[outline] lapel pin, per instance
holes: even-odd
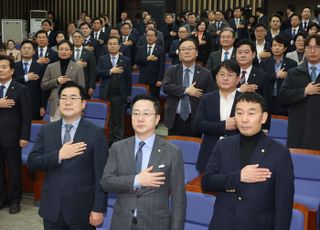
[[[261,152],[264,153],[265,151],[265,149],[261,149]]]
[[[161,152],[161,149],[158,149],[158,152]]]
[[[12,85],[11,89],[14,90],[14,87]]]
[[[159,169],[164,168],[166,167],[164,166],[166,165],[162,164],[158,166]]]

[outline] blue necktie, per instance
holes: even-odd
[[[4,90],[5,86],[3,85],[1,85],[0,88],[0,98],[3,98],[4,96]]]
[[[40,48],[40,57],[43,57],[43,48]]]
[[[74,125],[68,124],[66,124],[65,127],[66,130],[65,131],[63,142],[63,144],[64,144],[70,141],[71,140],[71,136],[70,132],[73,126]]]
[[[112,56],[111,59],[112,65],[113,67],[116,66],[116,60],[115,62],[116,57],[114,56]]]
[[[24,62],[24,73],[25,75],[28,74],[28,67],[29,63],[28,62]]]
[[[312,81],[316,81],[317,77],[316,72],[316,66],[312,66],[310,67],[311,69],[311,79]]]
[[[142,168],[142,164],[143,154],[142,149],[145,144],[145,142],[141,141],[140,143],[139,141],[139,146],[138,150],[136,154],[136,174],[139,174],[140,173]]]
[[[227,51],[225,51],[224,54],[224,61],[228,60],[228,56],[229,52]]]
[[[180,114],[181,119],[185,121],[188,119],[189,115],[189,97],[188,95],[184,95],[181,99]],[[186,69],[185,72],[182,84],[182,87],[189,87],[189,75],[190,69]]]
[[[76,56],[75,61],[79,61],[80,59],[80,49],[78,48],[76,48]]]

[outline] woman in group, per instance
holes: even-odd
[[[20,51],[15,47],[16,45],[14,41],[15,40],[9,39],[6,44],[6,55],[12,56],[14,59],[14,61],[21,61],[21,58]]]

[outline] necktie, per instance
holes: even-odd
[[[150,56],[151,55],[151,51],[152,47],[150,45],[148,48],[147,56]]]
[[[227,51],[225,51],[224,54],[224,61],[228,60],[228,56],[229,52]]]
[[[0,88],[0,98],[3,98],[4,96],[4,90],[5,86],[3,85],[1,85]]]
[[[40,57],[43,57],[43,48],[40,48]]]
[[[293,29],[292,33],[292,37],[293,39],[296,33],[296,29]]]
[[[305,20],[304,25],[304,29],[306,32],[307,28],[307,22]]]
[[[220,22],[217,22],[217,27],[216,25],[218,31],[219,29],[220,31]]]
[[[94,37],[97,41],[98,37],[98,33],[95,33],[95,37]]]
[[[277,77],[274,83],[273,89],[272,96],[277,96]],[[282,62],[278,62],[280,63],[275,63],[275,73],[279,73],[277,72],[281,69],[282,63]]]
[[[112,65],[113,67],[116,66],[116,58],[117,57],[113,56],[111,58]]]
[[[127,41],[126,40],[126,36],[123,36],[123,42]]]
[[[311,66],[311,79],[312,81],[316,81],[317,76],[316,75],[316,66]]]
[[[76,50],[76,56],[75,61],[79,61],[80,59],[80,50],[78,47]]]
[[[64,139],[63,140],[63,144],[65,144],[65,143],[70,141],[71,139],[70,130],[72,129],[73,125],[69,124],[66,124],[65,127],[66,130],[65,131]]]
[[[28,74],[28,67],[29,63],[28,62],[24,62],[24,73],[25,75]]]
[[[136,174],[139,174],[140,173],[142,168],[142,164],[143,154],[142,149],[145,144],[145,142],[141,141],[140,143],[139,141],[139,146],[138,150],[136,154]]]
[[[246,80],[245,75],[246,75],[246,71],[243,71],[241,72],[240,85],[244,84]]]
[[[188,119],[189,115],[189,97],[188,95],[184,95],[181,99],[180,113],[180,117],[185,121]],[[182,87],[189,87],[189,75],[190,69],[186,69],[185,72],[182,84]]]

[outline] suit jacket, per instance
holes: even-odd
[[[193,125],[193,130],[197,133],[202,133],[202,140],[196,165],[196,168],[201,172],[203,172],[212,152],[215,145],[221,136],[225,137],[239,132],[237,130],[231,131],[227,131],[225,128],[226,120],[220,121],[220,95],[219,90],[217,90],[206,94],[201,98],[196,114]],[[230,116],[232,118],[235,114],[235,105],[233,104]],[[236,91],[235,100],[241,93],[238,91]]]
[[[55,40],[56,34],[56,32],[51,30],[49,35],[48,38],[48,43],[49,45],[47,46],[52,47],[56,45],[57,45],[56,38]]]
[[[42,90],[46,90],[50,91],[50,95],[48,100],[50,111],[50,116],[53,116],[58,108],[58,101],[59,103],[58,93],[60,86],[57,81],[57,78],[61,76],[60,61],[56,62],[48,65],[48,66],[45,72],[42,80],[41,85]],[[83,87],[85,87],[85,81],[83,69],[81,66],[70,60],[69,64],[66,71],[65,76],[69,77],[73,81],[77,83]]]
[[[101,180],[101,185],[104,191],[117,193],[117,200],[113,208],[113,213],[110,230],[130,230],[133,216],[133,210],[137,207],[138,213],[137,218],[140,230],[147,230],[151,229],[156,230],[182,230],[184,226],[186,203],[186,199],[184,183],[184,169],[181,151],[175,146],[159,137],[156,136],[148,165],[148,167],[154,165],[153,172],[164,172],[166,178],[163,185],[158,188],[142,187],[138,189],[134,190],[135,166],[134,152],[135,138],[131,137],[120,141],[113,144],[110,151],[110,155]],[[164,168],[159,168],[158,165],[164,165]]]
[[[169,57],[173,58],[172,59],[172,65],[175,65],[180,63],[179,56],[179,54],[177,54],[177,51],[179,48],[180,39],[175,39],[177,40],[172,41],[171,46],[170,44]]]
[[[83,68],[84,75],[85,79],[85,87],[87,91],[90,88],[95,89],[96,81],[96,62],[94,54],[94,52],[87,49],[83,47],[80,55],[80,59],[88,64],[87,65],[87,66]],[[74,61],[75,61],[74,54],[71,56],[71,60]],[[75,51],[76,47],[73,52],[75,52],[73,53],[77,52]]]
[[[84,46],[86,49],[86,46],[89,46],[94,48],[94,50],[93,50],[96,61],[97,62],[99,58],[101,51],[101,46],[99,42],[92,37],[91,36],[87,38],[84,41],[83,47]]]
[[[247,28],[247,22],[245,20],[241,19],[240,18],[240,23],[238,24],[244,25],[244,28],[238,29],[236,26],[235,20],[233,17],[230,21],[229,19],[229,24],[231,28],[235,31],[236,35],[236,37],[239,41],[243,39],[247,39],[249,38],[249,34]]]
[[[203,188],[207,191],[218,192],[215,203],[214,210],[214,214],[210,224],[209,229],[239,230],[279,230],[290,229],[293,202],[294,184],[293,167],[291,157],[288,148],[262,133],[251,158],[249,164],[259,164],[259,167],[268,168],[272,173],[271,177],[264,182],[256,183],[246,183],[240,182],[240,135],[232,136],[218,141],[214,149],[206,168],[202,183]]]
[[[132,57],[133,59],[130,47],[126,45],[122,44],[120,46],[119,52],[130,59],[132,64],[132,61],[133,63]],[[102,56],[108,54],[109,54],[109,52],[106,44],[105,43],[102,47],[101,53],[100,56]]]
[[[141,46],[145,46],[147,45],[146,34],[144,34],[140,36],[137,41],[136,46],[136,50]],[[157,36],[156,44],[161,47],[164,48],[164,44],[165,44],[162,32],[159,31],[157,31],[158,35]],[[158,33],[160,32],[160,34]]]
[[[172,42],[173,41],[178,38],[176,34],[176,36],[171,36],[170,33],[172,31],[177,33],[178,31],[178,27],[175,23],[171,24],[167,24],[165,23],[161,26],[160,30],[163,34],[164,43],[164,47],[166,52],[168,51]]]
[[[291,148],[299,148],[320,150],[319,140],[318,135],[320,124],[319,118],[320,114],[319,104],[320,102],[320,95],[304,96],[305,87],[312,81],[308,71],[308,64],[306,60],[301,64],[290,70],[280,89],[278,97],[281,104],[289,106],[288,127],[288,133],[287,146]],[[320,83],[320,77],[318,76],[315,83]]]
[[[42,170],[46,171],[46,175],[42,190],[39,212],[40,216],[50,221],[54,222],[58,221],[60,211],[67,223],[74,223],[86,221],[89,222],[89,213],[92,211],[104,213],[106,209],[107,199],[107,195],[102,190],[99,184],[108,155],[108,151],[106,139],[102,130],[90,122],[82,118],[79,124],[74,137],[74,142],[85,142],[87,146],[84,153],[71,159],[64,160],[59,164],[59,151],[62,146],[61,134],[62,120],[43,125],[40,130],[31,152],[28,157],[28,167],[32,170]]]
[[[207,63],[207,69],[208,69],[213,72],[212,73],[212,74],[215,79],[216,72],[217,73],[219,68],[221,64],[222,49],[220,49],[220,50],[212,52],[209,57]],[[234,48],[230,58],[230,60],[232,60],[236,61],[236,49]]]
[[[12,80],[6,93],[7,98],[15,100],[15,105],[11,108],[0,108],[0,124],[1,130],[0,141],[0,145],[3,147],[17,148],[20,139],[29,140],[30,135],[31,121],[31,108],[30,97],[26,87],[22,85],[14,80]]]
[[[290,52],[295,51],[296,47],[295,49],[294,38],[294,36],[292,36],[292,28],[290,28],[285,30],[280,34],[283,35],[287,40],[287,52]],[[299,27],[295,34],[299,33],[300,32],[304,32],[304,30]]]
[[[226,27],[230,27],[230,26],[227,21],[223,20],[221,22],[220,28],[217,27],[217,21],[216,21],[213,23],[209,23],[208,25],[207,32],[211,34],[210,35],[213,37],[217,37],[218,36],[217,31],[220,30],[224,29]]]
[[[205,64],[206,64],[210,53],[211,53],[212,47],[212,43],[211,45],[212,38],[210,34],[206,32],[204,32],[201,38],[201,40],[206,42],[205,44],[201,45],[199,43],[198,48],[198,52],[197,61],[199,61]],[[190,37],[193,39],[197,42],[198,42],[198,36],[199,35],[195,34]]]
[[[110,79],[115,78],[119,79],[120,92],[123,99],[126,101],[127,97],[131,95],[131,63],[129,58],[125,56],[120,54],[118,59],[117,62],[117,66],[119,67],[123,67],[123,73],[119,74],[110,74],[110,71],[113,66],[109,54],[107,54],[100,57],[97,65],[96,72],[98,77],[101,78],[100,93],[99,98],[103,100],[107,100],[107,98],[109,95]]]
[[[31,103],[32,119],[36,120],[40,119],[40,109],[41,107],[46,108],[48,96],[47,92],[42,90],[40,85],[43,77],[44,71],[44,70],[43,66],[35,61],[32,61],[28,73],[33,72],[39,75],[39,80],[29,81],[26,82],[24,76],[24,68],[23,63],[22,61],[18,62],[15,62],[15,68],[13,79],[14,79],[18,82],[26,86],[30,95],[31,101]]]
[[[302,63],[303,63],[303,62],[305,59],[305,57],[303,53],[303,57],[301,61],[299,61],[299,58],[296,50],[291,52],[290,52],[286,54],[286,57],[295,61],[296,61],[296,62],[298,65]]]
[[[151,85],[155,85],[157,81],[162,81],[164,72],[165,62],[165,58],[164,49],[156,44],[155,46],[152,54],[156,56],[159,59],[156,61],[147,61],[147,45],[144,46],[140,46],[137,51],[137,53],[135,57],[135,63],[138,64],[140,71],[139,79],[139,83],[142,83]]]
[[[44,68],[46,68],[48,64],[55,62],[59,59],[58,58],[57,52],[48,47],[46,53],[44,54],[44,58],[45,57],[49,58],[49,63],[47,64],[42,64]],[[35,53],[33,56],[33,60],[36,61],[39,59],[38,52],[38,48],[36,48]]]
[[[183,75],[183,64],[171,66],[166,70],[163,82],[163,91],[167,94],[167,98],[164,109],[165,109],[165,124],[168,129],[172,128],[175,120],[176,112],[180,100],[184,95],[185,87],[182,87]],[[209,71],[204,68],[200,67],[199,65],[195,65],[195,72],[193,78],[193,82],[196,82],[195,87],[203,90],[203,94],[207,93],[216,89],[216,86],[211,75]],[[200,98],[192,97],[190,96],[189,98],[191,110],[191,122],[192,124],[199,104]]]
[[[108,37],[107,33],[106,33],[101,30],[99,35],[98,38],[99,39],[103,41],[105,44],[106,42],[108,38]],[[94,40],[95,38],[94,39],[95,34],[95,31],[93,31],[91,32],[91,36]],[[102,45],[98,40],[98,45],[99,43],[102,47]]]

